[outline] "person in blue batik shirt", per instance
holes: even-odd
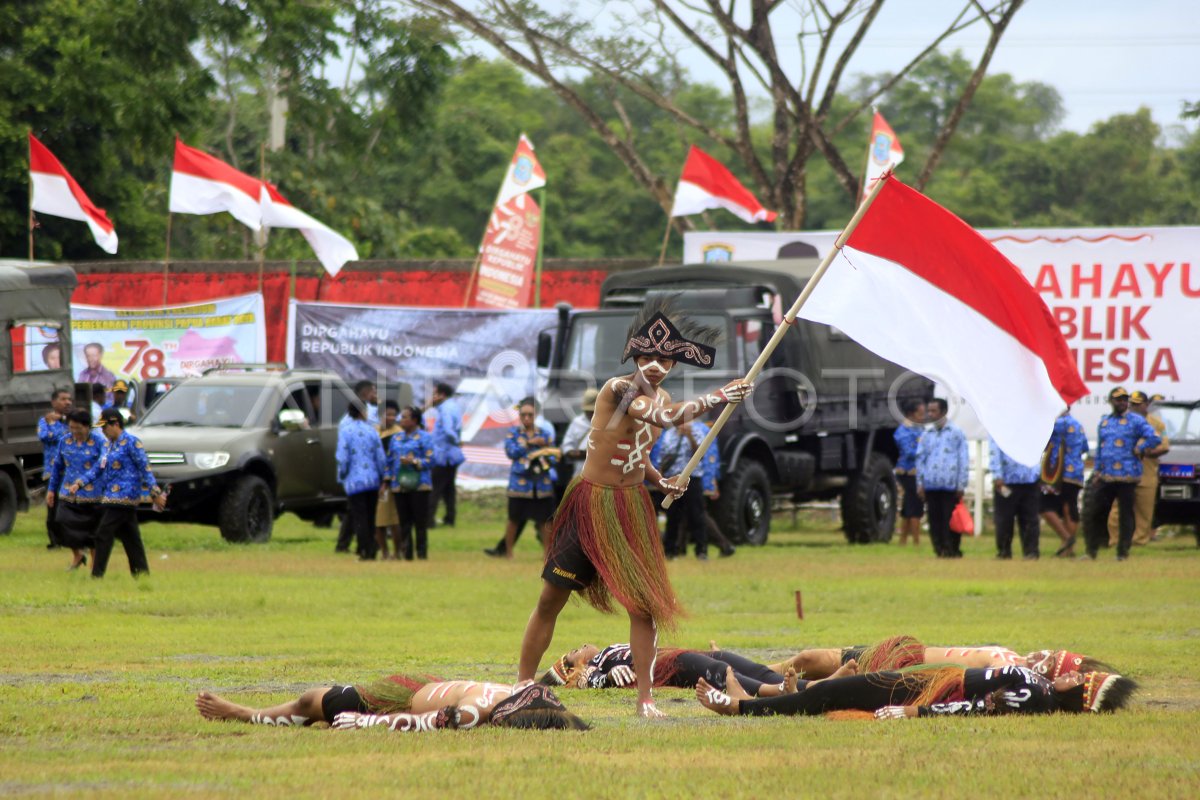
[[[73,570],[88,563],[83,550],[95,548],[94,536],[97,519],[96,511],[102,492],[94,485],[85,485],[70,500],[58,499],[64,485],[68,486],[92,468],[102,456],[106,443],[102,433],[91,428],[92,418],[88,411],[71,411],[67,418],[70,434],[60,441],[55,455],[47,466],[48,482],[46,501],[48,509],[56,511],[59,541],[73,550],[73,560],[68,569]]]
[[[899,544],[904,546],[911,534],[913,546],[919,546],[921,520],[924,515],[924,503],[918,495],[916,477],[916,459],[919,440],[924,431],[925,413],[925,403],[920,400],[911,398],[902,403],[901,410],[905,417],[894,433],[894,439],[899,453],[895,469],[896,478],[903,491],[903,498],[900,510],[901,526]]]
[[[1100,546],[1107,541],[1107,521],[1114,499],[1118,505],[1120,533],[1117,548],[1117,560],[1123,561],[1128,558],[1135,528],[1134,507],[1135,490],[1142,473],[1141,454],[1158,446],[1162,439],[1155,430],[1142,416],[1129,411],[1129,394],[1124,388],[1116,387],[1109,394],[1112,413],[1103,417],[1099,424],[1095,465],[1084,506],[1085,519],[1086,555],[1081,558],[1095,559]]]
[[[379,492],[387,467],[386,459],[378,433],[372,424],[366,421],[366,410],[361,401],[354,401],[349,404],[346,420],[339,425],[336,454],[337,476],[347,495],[347,510],[348,530],[356,538],[359,560],[374,560],[377,554],[374,533],[375,523],[374,518]]]
[[[56,454],[60,441],[70,435],[66,419],[73,406],[71,394],[67,389],[56,389],[50,394],[51,410],[38,421],[37,434],[43,448],[43,475],[48,477],[50,464]],[[60,546],[56,516],[56,510],[52,507],[47,507],[46,528],[48,539],[47,549],[54,549]]]
[[[520,424],[511,428],[505,443],[506,454],[512,461],[508,489],[508,520],[505,533],[505,557],[512,559],[518,525],[531,520],[537,528],[539,541],[546,542],[546,525],[555,511],[555,499],[554,486],[556,478],[554,467],[560,450],[553,447],[554,433],[548,425],[540,426],[537,422],[537,402],[532,398],[525,398],[518,406]]]
[[[1040,557],[1039,546],[1040,530],[1038,518],[1039,494],[1038,482],[1040,471],[1038,467],[1020,464],[1003,452],[994,439],[989,438],[989,468],[993,476],[994,498],[994,520],[997,549],[996,558],[1006,560],[1012,558],[1012,542],[1015,522],[1019,522],[1021,547],[1024,559],[1035,560]]]
[[[1053,431],[1042,460],[1040,510],[1041,516],[1059,537],[1062,544],[1055,553],[1056,557],[1073,557],[1080,518],[1079,495],[1083,485],[1084,463],[1090,448],[1082,425],[1067,409],[1056,419]]]
[[[969,456],[966,438],[962,431],[947,420],[948,404],[944,398],[934,398],[927,405],[929,419],[933,427],[923,433],[919,442],[916,465],[918,493],[927,506],[931,538],[936,555],[941,558],[962,558],[961,535],[950,531],[950,518],[957,503],[962,499],[968,479]]]
[[[454,389],[448,383],[437,383],[432,395],[432,404],[436,410],[432,439],[434,451],[432,474],[433,487],[429,505],[429,517],[430,527],[436,526],[436,512],[439,501],[445,501],[445,511],[442,524],[452,527],[456,524],[456,481],[457,469],[465,460],[461,447],[462,423],[462,412],[454,396]]]
[[[715,439],[693,473],[693,480],[684,494],[667,509],[666,530],[664,536],[664,552],[669,559],[686,554],[688,540],[694,541],[696,558],[707,561],[708,531],[705,506],[705,495],[716,493],[720,466],[719,453]],[[709,427],[697,419],[665,430],[653,447],[650,456],[651,463],[664,475],[679,474],[709,431]]]
[[[388,466],[384,484],[390,487],[398,512],[399,524],[394,546],[396,557],[411,561],[414,557],[414,543],[413,532],[415,527],[415,556],[421,560],[427,559],[427,535],[429,515],[428,509],[432,484],[431,467],[434,456],[433,438],[424,430],[421,410],[412,406],[401,408],[398,421],[401,431],[392,436],[388,454]]]
[[[101,414],[102,431],[107,443],[98,462],[67,486],[67,499],[73,501],[80,490],[89,491],[92,486],[100,491],[101,516],[95,532],[95,552],[91,575],[96,578],[104,577],[115,539],[120,540],[126,553],[132,575],[136,576],[150,572],[137,518],[137,507],[149,496],[157,510],[165,507],[166,495],[158,485],[151,471],[142,442],[124,430],[125,420],[117,409],[108,409]]]

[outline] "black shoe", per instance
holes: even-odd
[[[1088,552],[1075,558],[1078,561],[1096,561],[1096,554],[1092,552]]]
[[[696,559],[702,561],[707,561],[708,557],[707,553],[701,552],[696,554]]]
[[[61,545],[51,542],[46,545],[46,550],[53,550],[60,549]]]
[[[1023,560],[1028,561],[1034,561],[1039,560],[1040,556],[1036,553],[1032,553],[1030,554],[1026,554],[1023,556]]]
[[[720,557],[725,558],[733,556],[736,552],[735,546],[730,545],[720,550]]]
[[[452,528],[456,527],[455,520],[449,519],[444,519],[441,521],[441,525]]]
[[[499,548],[484,548],[483,551],[487,556],[494,557],[504,557],[505,554],[504,551]]]
[[[994,558],[997,560],[1011,560],[1012,557],[1011,554],[997,553]]]
[[[1120,562],[1122,561],[1126,561],[1128,559],[1128,555],[1120,554],[1116,556],[1116,560]]]

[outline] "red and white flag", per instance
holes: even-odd
[[[880,113],[875,110],[868,150],[868,154],[860,201],[868,195],[876,180],[886,172],[902,162],[904,158],[903,150],[896,135]]]
[[[30,160],[31,206],[34,212],[86,222],[97,244],[108,253],[115,254],[118,248],[118,238],[113,225],[106,215],[104,210],[95,206],[80,186],[52,153],[30,132],[29,137]]]
[[[266,227],[299,229],[330,276],[336,276],[346,262],[358,260],[357,250],[350,241],[311,216],[291,205],[278,191],[276,187],[268,182],[262,182],[261,187],[262,222]]]
[[[204,152],[186,145],[177,138],[169,199],[169,210],[174,213],[205,215],[227,212],[256,232],[262,228],[262,210],[260,200],[261,181],[242,172]]]
[[[546,176],[534,153],[533,146],[527,137],[522,133],[497,197],[495,208],[501,208],[512,198],[545,186]]]
[[[747,222],[774,221],[777,216],[775,212],[764,209],[758,201],[725,166],[694,145],[689,151],[675,194],[671,217],[690,215],[717,208],[724,208]]]
[[[957,216],[890,176],[798,314],[804,318],[833,325],[876,354],[938,382],[965,399],[1004,452],[1022,464],[1038,464],[1055,420],[1065,407],[1087,393],[1060,329],[1047,306],[1019,270],[984,238]]]

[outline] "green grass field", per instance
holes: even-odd
[[[707,713],[682,689],[657,692],[669,720],[651,723],[634,718],[632,691],[562,692],[567,705],[594,725],[592,732],[570,734],[483,730],[419,735],[276,728],[203,721],[192,706],[195,693],[207,688],[249,705],[276,704],[313,685],[365,681],[391,672],[512,680],[523,627],[539,588],[537,543],[523,539],[512,563],[483,557],[502,525],[499,502],[467,497],[458,529],[431,531],[431,559],[424,563],[364,563],[333,553],[333,534],[285,516],[266,546],[228,546],[212,528],[143,525],[153,574],[135,583],[118,544],[105,581],[65,571],[68,554],[46,551],[43,515],[22,514],[12,535],[0,539],[0,796],[152,796],[659,797],[1197,797],[1200,791],[1200,554],[1191,535],[1154,543],[1121,564],[1106,550],[1098,562],[994,562],[987,537],[966,541],[961,562],[936,561],[927,548],[848,547],[825,512],[810,513],[795,527],[779,517],[767,547],[741,548],[733,559],[675,560],[670,574],[691,615],[665,644],[704,648],[710,639],[763,661],[808,646],[849,646],[904,632],[937,644],[1000,643],[1022,651],[1063,645],[1106,659],[1144,684],[1133,711],[1120,715],[873,722],[799,718],[730,720]],[[628,641],[627,621],[572,603],[561,617],[549,658],[584,642]],[[803,591],[805,618],[797,620],[794,591]]]

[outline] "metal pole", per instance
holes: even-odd
[[[809,297],[846,241],[862,219],[890,175],[885,173],[876,184],[864,202],[860,205],[851,219],[785,316],[782,323],[776,330],[745,377],[745,381],[753,383],[786,333],[793,325],[797,314]],[[683,481],[689,477],[732,414],[736,404],[728,403],[701,443],[697,447],[679,477]],[[675,497],[667,494],[662,504],[663,509],[669,508]]]
[[[546,191],[544,187],[539,192],[539,202],[540,208],[538,249],[535,264],[534,289],[534,308],[541,308],[541,293],[543,258],[543,251],[545,236]]]
[[[163,283],[162,304],[165,308],[167,304],[168,294],[169,269],[171,244],[172,221],[173,215],[169,210],[166,234],[166,245],[165,256],[163,264]]]

